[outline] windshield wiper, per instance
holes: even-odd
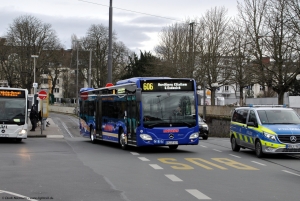
[[[183,123],[189,127],[190,127],[194,126],[192,124],[185,121],[178,121],[174,122],[175,124],[178,123]]]
[[[165,122],[160,122],[158,123],[154,123],[147,126],[152,127],[157,126],[163,124],[161,125],[169,124]]]

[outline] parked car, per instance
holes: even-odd
[[[199,126],[199,137],[202,137],[203,140],[207,140],[208,138],[209,132],[209,128],[207,124],[206,124],[204,119],[201,118],[199,114],[198,116]]]

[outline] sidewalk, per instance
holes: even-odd
[[[40,126],[36,127],[35,131],[30,131],[30,130],[32,127],[31,123],[29,123],[28,133],[27,137],[30,138],[38,137],[43,138],[64,138],[63,134],[59,127],[55,124],[51,118],[47,118],[50,124],[47,128],[47,126],[45,126],[44,130],[41,131],[41,126],[43,125],[38,125]]]

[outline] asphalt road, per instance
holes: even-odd
[[[219,138],[208,138],[208,140],[202,140],[198,146],[181,146],[176,150],[170,150],[166,147],[136,148],[132,147],[127,150],[122,150],[115,144],[102,142],[93,145],[88,139],[80,137],[76,117],[60,114],[51,113],[50,116],[63,132],[65,139],[37,138],[29,138],[20,143],[0,140],[0,200],[18,200],[22,198],[29,200],[102,201],[172,201],[199,200],[230,201],[234,200],[245,201],[261,200],[266,201],[282,200],[299,201],[300,175],[300,161],[299,156],[273,155],[259,160],[252,151],[242,150],[238,152],[231,152],[229,139]]]

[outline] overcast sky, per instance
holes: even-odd
[[[184,21],[189,18],[191,19],[202,16],[208,10],[215,7],[219,7],[223,6],[228,9],[228,14],[234,17],[237,13],[237,0],[113,0],[113,30],[117,35],[118,41],[122,41],[129,49],[138,52],[139,50],[152,52],[154,47],[158,44],[158,34],[163,28],[174,23]],[[85,36],[88,29],[92,24],[102,24],[109,27],[109,6],[110,0],[0,0],[0,37],[5,35],[10,24],[12,24],[14,19],[23,15],[31,15],[39,19],[44,23],[50,23],[57,34],[62,44],[68,49],[71,47],[71,35],[75,33],[79,38]]]

